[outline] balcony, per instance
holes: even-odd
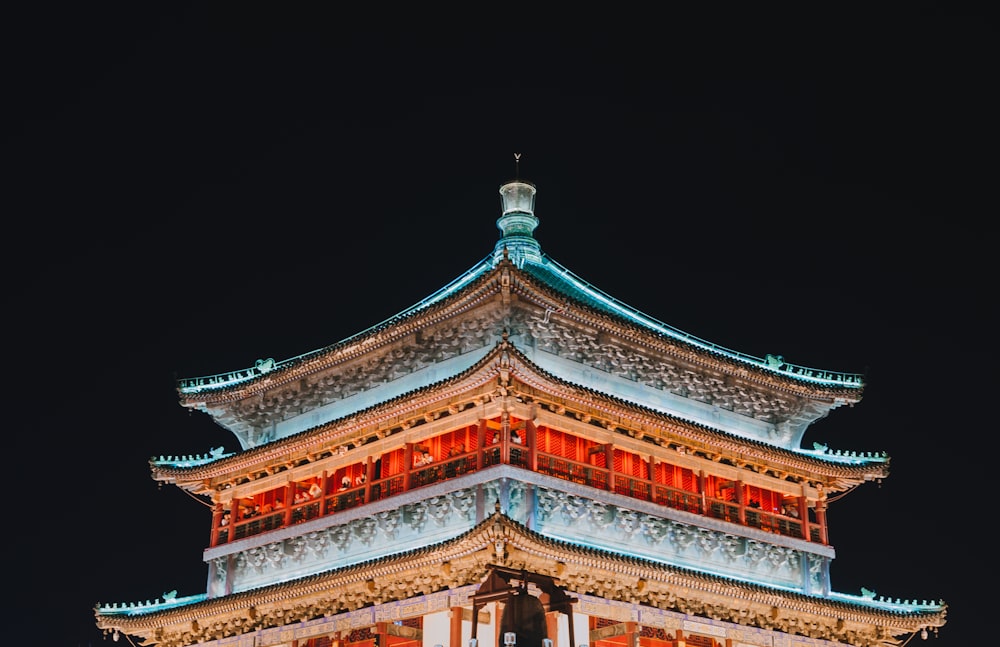
[[[735,496],[736,484],[710,478],[706,481],[694,481],[691,489],[676,487],[647,478],[630,475],[602,465],[615,464],[615,448],[600,445],[589,450],[597,459],[590,462],[578,461],[506,440],[500,441],[499,436],[468,452],[454,450],[465,447],[464,443],[455,443],[444,460],[424,464],[408,459],[409,468],[386,476],[376,475],[378,470],[366,469],[353,478],[346,476],[335,486],[332,479],[323,484],[332,491],[325,495],[321,484],[291,484],[284,500],[293,500],[292,505],[280,508],[248,500],[235,505],[237,519],[233,522],[228,511],[218,510],[215,516],[211,545],[216,546],[386,499],[498,464],[505,464],[634,499],[784,536],[825,544],[826,529],[816,521],[805,522],[795,514],[799,507],[782,511],[761,509],[756,501],[747,500],[745,505],[727,498]],[[422,454],[409,449],[406,457]],[[706,488],[704,492],[694,491],[700,485]]]

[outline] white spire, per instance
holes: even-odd
[[[542,259],[540,246],[533,236],[533,232],[539,223],[539,219],[533,215],[536,189],[532,183],[516,179],[502,185],[499,190],[502,203],[502,214],[496,223],[502,234],[494,249],[494,266],[503,259],[503,251],[506,246],[510,259],[520,267],[526,260],[540,263]],[[520,154],[515,152],[515,164],[520,162]]]

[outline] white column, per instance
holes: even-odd
[[[573,616],[573,627],[574,631],[575,647],[579,647],[585,644],[589,646],[590,641],[589,636],[589,615],[580,613],[574,611]],[[559,644],[569,646],[567,633],[567,641]]]

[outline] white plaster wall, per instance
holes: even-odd
[[[574,609],[573,617],[574,629],[575,647],[589,647],[589,624],[590,616],[583,613],[579,613]],[[561,641],[557,647],[565,647],[569,643],[563,643]]]
[[[433,647],[437,645],[444,647],[450,647],[450,611],[443,611],[430,614],[424,616],[423,621],[423,636],[422,647]]]

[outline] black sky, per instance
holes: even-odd
[[[975,583],[991,568],[989,462],[995,448],[997,292],[992,222],[996,217],[995,24],[979,13],[918,1],[897,9],[820,13],[716,8],[701,15],[579,15],[544,18],[524,7],[497,7],[494,13],[387,16],[221,5],[61,7],[15,14],[6,103],[9,109],[5,274],[9,285],[11,460],[9,535],[24,571],[15,632],[47,626],[42,644],[63,647],[102,643],[91,614],[95,603],[153,599],[174,588],[183,596],[205,591],[208,508],[173,488],[158,488],[149,476],[149,457],[237,448],[234,437],[179,407],[173,379],[246,368],[259,358],[285,359],[336,342],[418,302],[489,254],[498,236],[499,185],[515,176],[513,152],[521,152],[520,177],[537,184],[538,239],[548,255],[620,300],[691,334],[751,355],[780,354],[794,364],[869,374],[865,400],[816,424],[805,438],[849,451],[887,451],[893,471],[885,483],[865,485],[832,506],[833,587],[847,593],[865,587],[894,598],[943,599],[952,606],[936,646],[969,644],[988,620]]]

